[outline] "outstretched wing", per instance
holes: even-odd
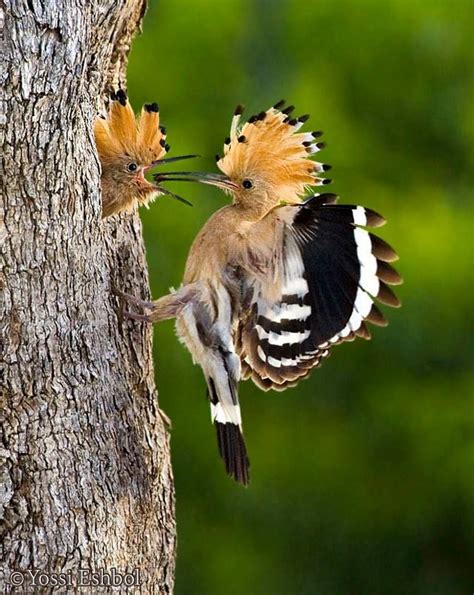
[[[401,283],[400,275],[387,263],[397,259],[397,255],[387,243],[361,227],[378,227],[386,222],[375,212],[360,206],[336,204],[337,197],[330,193],[313,196],[300,205],[283,207],[277,212],[284,225],[283,239],[281,296],[275,300],[269,300],[263,284],[257,280],[253,283],[246,316],[241,320],[237,345],[242,362],[242,377],[252,379],[260,388],[281,390],[296,383],[309,374],[312,368],[319,366],[335,344],[353,340],[357,335],[368,340],[371,335],[364,321],[383,326],[388,323],[374,302],[375,298],[382,303],[395,307],[401,304],[387,284]]]

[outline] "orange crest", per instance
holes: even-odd
[[[102,163],[106,164],[127,156],[137,160],[141,165],[147,165],[161,158],[169,148],[165,141],[166,137],[165,129],[159,126],[159,109],[156,103],[143,105],[141,116],[136,118],[125,93],[120,89],[112,98],[107,119],[99,118],[94,123],[94,131],[97,148]]]
[[[308,158],[323,148],[325,144],[315,142],[322,132],[297,133],[310,116],[306,115],[293,119],[290,115],[295,107],[291,106],[281,111],[284,102],[282,101],[269,109],[251,117],[243,126],[239,126],[240,118],[244,108],[238,105],[233,117],[230,134],[224,145],[224,156],[218,160],[217,165],[231,180],[240,181],[248,177],[257,176],[287,200],[296,199],[306,192],[306,187],[329,183],[331,181],[316,177],[316,173],[329,170],[330,166],[312,161]]]

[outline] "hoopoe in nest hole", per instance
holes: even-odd
[[[176,316],[178,335],[202,369],[206,379],[213,423],[217,429],[218,447],[229,475],[245,485],[249,480],[249,462],[243,436],[238,394],[239,380],[251,378],[262,390],[282,390],[294,386],[327,358],[335,345],[360,337],[371,338],[366,322],[382,326],[388,323],[374,301],[396,307],[401,304],[388,285],[401,283],[401,278],[389,262],[396,260],[396,252],[386,243],[363,228],[383,226],[385,220],[372,210],[356,205],[337,205],[337,195],[330,193],[313,194],[302,199],[308,187],[324,185],[330,181],[318,176],[330,167],[309,158],[324,147],[318,140],[321,132],[298,132],[309,116],[292,117],[293,105],[283,110],[284,101],[254,116],[240,128],[241,107],[237,108],[224,147],[224,155],[216,162],[223,174],[173,172],[155,176],[158,182],[187,179],[217,186],[232,196],[232,204],[217,211],[204,226],[194,241],[188,257],[182,286],[179,290],[154,302],[148,302],[125,296],[130,303],[145,310],[145,314],[128,312],[132,318],[154,322]]]
[[[188,155],[166,159],[162,158],[170,149],[166,141],[166,129],[160,125],[159,108],[156,103],[144,104],[140,117],[136,118],[124,90],[120,90],[112,94],[110,106],[107,118],[97,118],[94,124],[94,132],[96,144],[102,168],[101,182],[102,194],[102,214],[103,218],[125,211],[131,211],[135,206],[146,205],[160,194],[167,195],[189,204],[185,199],[145,179],[145,172],[158,165],[193,157],[195,155]]]

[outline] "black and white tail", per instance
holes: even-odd
[[[237,481],[246,486],[249,482],[249,461],[243,436],[241,414],[238,396],[238,387],[241,371],[240,359],[235,351],[231,334],[233,313],[230,295],[222,284],[215,287],[206,287],[202,300],[196,299],[193,304],[185,307],[178,322],[178,331],[193,356],[193,360],[201,366],[206,380],[211,410],[211,419],[216,429],[219,452],[224,461],[227,473]]]
[[[249,461],[243,435],[240,409],[237,390],[237,381],[229,371],[227,359],[230,355],[238,357],[234,354],[222,354],[222,364],[217,366],[216,373],[214,377],[206,376],[208,387],[208,394],[211,405],[211,419],[216,429],[219,452],[225,464],[226,472],[237,481],[247,486],[249,482]]]

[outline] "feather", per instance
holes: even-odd
[[[268,179],[273,184],[279,186],[286,200],[294,200],[303,193],[306,186],[324,182],[314,175],[320,168],[308,159],[308,147],[303,144],[308,138],[308,134],[296,134],[297,129],[307,120],[306,115],[290,125],[286,120],[288,108],[280,112],[277,105],[253,117],[240,128],[239,124],[243,108],[238,106],[233,116],[229,138],[224,145],[224,156],[218,160],[217,167],[230,178],[242,179],[250,172],[257,172],[260,177]],[[324,146],[314,145],[318,151]]]
[[[160,159],[166,152],[166,143],[161,142],[166,139],[166,135],[164,129],[160,127],[160,122],[159,109],[157,103],[145,104],[142,109],[141,115],[138,124],[138,130],[137,143],[138,149],[144,158],[151,162]]]
[[[242,106],[235,110],[229,137],[225,141],[223,157],[216,164],[225,175],[201,173],[197,179],[220,187],[233,196],[233,203],[214,214],[197,236],[189,253],[183,284],[199,284],[203,290],[178,313],[177,332],[203,371],[208,388],[212,421],[216,428],[219,451],[228,474],[241,483],[248,484],[249,462],[243,436],[238,391],[239,380],[250,378],[262,390],[284,390],[307,378],[313,369],[320,367],[335,345],[361,337],[367,341],[371,336],[367,324],[386,325],[386,320],[374,300],[396,307],[400,303],[387,284],[401,283],[401,276],[387,263],[396,259],[396,253],[388,244],[365,229],[382,225],[386,222],[377,212],[355,204],[337,204],[338,197],[332,193],[315,194],[300,202],[308,186],[328,184],[330,180],[316,177],[318,173],[330,169],[325,164],[309,160],[311,155],[323,150],[325,143],[318,142],[321,132],[298,132],[309,116],[292,117],[293,105],[283,109],[280,101],[272,107],[251,117],[241,126]]]

